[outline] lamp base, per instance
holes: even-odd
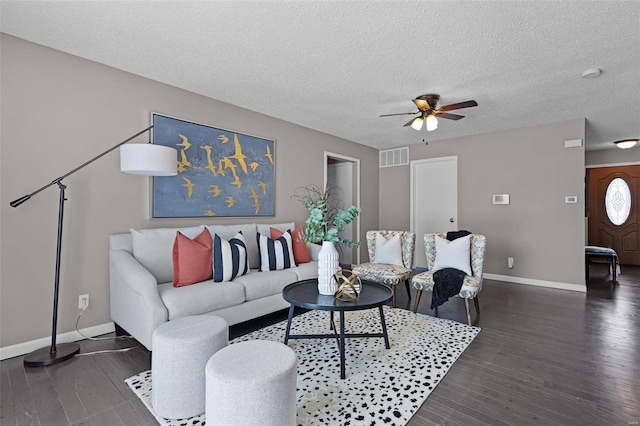
[[[80,352],[80,346],[76,343],[65,343],[56,345],[56,352],[52,353],[50,347],[47,347],[36,350],[24,356],[24,367],[39,367],[51,365],[61,362],[71,358]]]

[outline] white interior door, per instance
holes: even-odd
[[[353,163],[349,162],[340,162],[327,165],[327,181],[334,190],[331,195],[337,199],[342,201],[344,208],[357,204],[354,198],[353,191]],[[353,250],[346,247],[342,247],[342,252],[340,258],[341,263],[353,264]],[[357,240],[357,236],[354,236],[353,223],[349,223],[339,235],[352,241]]]
[[[410,215],[411,229],[416,235],[415,264],[419,267],[426,267],[426,261],[423,237],[425,233],[438,232],[445,232],[458,229],[457,218],[457,156],[451,156],[424,160],[410,161]]]
[[[325,186],[330,183],[333,187],[340,188],[332,194],[341,201],[345,208],[354,205],[360,208],[360,159],[359,159],[325,151]],[[360,264],[360,246],[351,249],[347,247],[340,246],[340,262],[350,264]],[[340,235],[352,241],[359,241],[361,232],[360,227],[360,218],[358,217],[351,224],[347,225]]]

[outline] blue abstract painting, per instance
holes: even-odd
[[[162,177],[153,177],[152,217],[156,218],[268,216],[274,216],[275,148],[275,141],[269,140],[160,115],[152,114],[153,132],[153,143],[173,147],[178,151],[178,176]]]

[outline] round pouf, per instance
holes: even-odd
[[[214,354],[206,365],[206,418],[216,425],[274,426],[296,425],[296,397],[297,359],[294,351],[283,343],[261,340],[251,340],[230,345]]]
[[[205,392],[206,388],[205,369],[207,362],[212,355],[228,345],[228,324],[224,319],[214,316],[201,315],[178,318],[163,324],[154,331],[152,338],[152,408],[158,416],[171,419],[179,419],[191,417],[205,412]]]

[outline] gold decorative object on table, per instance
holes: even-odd
[[[362,284],[360,278],[350,270],[344,269],[337,271],[333,276],[333,278],[336,282],[338,286],[337,290],[334,295],[337,299],[345,301],[351,301],[356,299],[359,295],[362,288]]]

